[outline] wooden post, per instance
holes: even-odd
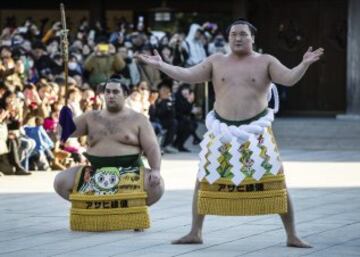
[[[62,48],[63,60],[64,64],[65,82],[65,106],[67,106],[68,100],[68,38],[67,40],[68,32],[66,22],[65,8],[63,3],[60,4],[61,21],[62,27],[61,34]]]
[[[345,114],[352,116],[358,116],[360,119],[360,47],[359,49],[360,41],[360,1],[356,0],[349,0],[348,5],[348,24],[347,47],[347,113]]]

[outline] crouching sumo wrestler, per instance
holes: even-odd
[[[150,227],[150,220],[147,208],[160,199],[164,191],[164,185],[160,173],[161,154],[152,126],[146,117],[124,106],[126,92],[118,80],[110,79],[103,88],[106,105],[105,109],[98,111],[89,111],[69,122],[73,124],[73,132],[68,134],[72,137],[78,137],[86,135],[88,140],[88,147],[84,155],[92,165],[72,167],[58,174],[55,179],[54,184],[55,191],[63,198],[71,201],[70,220],[70,229],[80,231],[104,231],[133,229],[139,231]],[[145,169],[141,158],[142,152],[146,155],[151,169]]]

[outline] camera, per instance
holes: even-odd
[[[109,51],[109,45],[107,44],[100,44],[98,45],[99,51],[103,54],[107,54]]]

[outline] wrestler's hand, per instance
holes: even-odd
[[[309,47],[309,48],[305,54],[304,53],[303,59],[303,63],[307,65],[310,65],[315,62],[319,60],[321,56],[322,55],[324,54],[324,50],[323,48],[319,48],[313,51],[312,52],[312,47]]]
[[[139,54],[135,54],[134,57],[144,63],[152,66],[158,69],[159,69],[162,62],[162,59],[160,55],[157,50],[154,50],[154,55]]]
[[[160,174],[160,170],[150,170],[148,178],[149,178],[149,182],[148,180],[150,186],[152,187],[156,187],[156,186],[160,185],[160,180],[161,178]]]

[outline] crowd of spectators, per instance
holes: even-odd
[[[127,106],[149,117],[161,144],[163,153],[171,153],[179,151],[190,151],[184,146],[187,139],[192,136],[192,144],[198,144],[200,140],[196,133],[198,109],[194,104],[195,97],[194,86],[171,80],[164,74],[140,62],[132,56],[137,53],[152,54],[153,50],[157,49],[165,62],[184,67],[188,67],[198,64],[207,56],[217,52],[226,53],[226,42],[215,24],[206,23],[201,26],[197,24],[190,24],[188,33],[172,33],[157,31],[148,31],[141,23],[134,27],[123,19],[115,31],[109,31],[99,22],[91,27],[86,19],[82,19],[78,27],[69,33],[68,92],[65,96],[64,66],[61,45],[61,27],[59,22],[49,23],[46,19],[38,22],[28,17],[24,22],[17,24],[14,19],[8,19],[1,32],[0,39],[0,174],[30,175],[29,170],[61,170],[75,163],[86,163],[86,158],[81,154],[86,150],[87,138],[70,138],[65,145],[60,145],[57,135],[57,126],[59,113],[67,97],[69,105],[75,117],[89,110],[97,110],[103,108],[104,103],[102,95],[95,90],[111,76],[117,76],[130,92],[126,102]]]

